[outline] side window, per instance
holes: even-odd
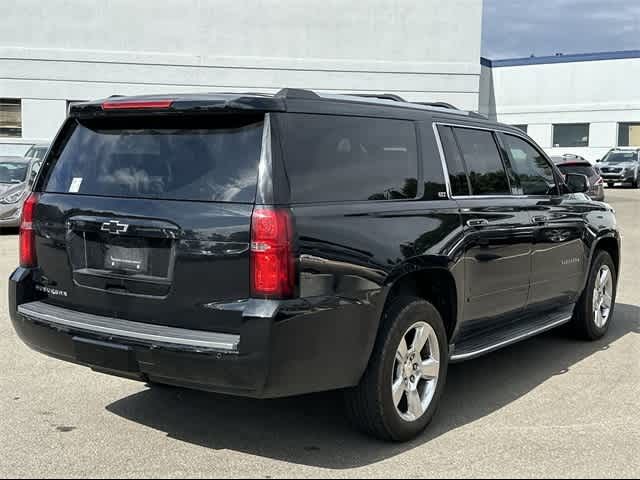
[[[511,195],[511,191],[508,177],[492,132],[457,127],[453,130],[463,156],[471,183],[472,195],[477,196],[502,195]]]
[[[471,194],[469,182],[463,160],[451,127],[439,126],[438,128],[446,161],[452,190],[452,195],[457,196],[467,196]]]
[[[286,168],[291,187],[291,195],[293,203],[308,203],[330,201],[363,201],[415,199],[418,195],[418,149],[415,123],[409,121],[373,118],[300,114],[286,114],[284,118],[285,124],[283,143]]]
[[[504,141],[510,160],[512,169],[514,173],[519,180],[521,190],[523,195],[551,195],[554,189],[556,181],[552,168],[546,158],[536,149],[531,144],[520,138],[507,134],[503,134]]]

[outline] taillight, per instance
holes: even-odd
[[[599,186],[604,185],[604,179],[601,177],[596,181],[594,186]]]
[[[102,104],[102,109],[106,111],[113,110],[139,110],[162,109],[168,109],[173,105],[173,100],[152,100],[150,101],[109,101]]]
[[[35,267],[37,264],[37,259],[35,247],[35,233],[33,224],[34,220],[35,209],[38,203],[38,195],[32,192],[25,201],[23,205],[22,215],[19,238],[19,246],[20,266],[27,268]]]
[[[252,296],[259,298],[291,298],[295,290],[295,263],[293,255],[293,225],[291,213],[288,209],[282,209],[258,207],[253,211],[251,226],[251,277]]]

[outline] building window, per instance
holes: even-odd
[[[528,125],[514,125],[512,126],[522,131],[526,134],[528,133]]]
[[[8,99],[0,98],[0,137],[21,137],[22,133],[22,123],[21,100],[17,99]]]
[[[554,147],[589,147],[589,136],[590,124],[558,124],[553,126],[553,143]]]
[[[618,146],[622,147],[635,146],[640,147],[640,123],[619,123]]]

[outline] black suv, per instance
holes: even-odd
[[[50,356],[91,367],[97,371],[145,381],[248,397],[269,398],[343,389],[350,418],[357,427],[382,439],[404,441],[420,433],[433,418],[445,385],[449,363],[471,359],[567,323],[583,338],[593,340],[605,336],[614,311],[621,241],[612,208],[587,198],[588,179],[578,174],[563,176],[538,146],[521,131],[442,104],[412,104],[393,97],[326,96],[303,90],[285,90],[273,96],[254,94],[218,94],[124,98],[74,105],[46,158],[31,195],[25,204],[20,235],[20,264],[10,280],[10,309],[16,331],[29,346]]]

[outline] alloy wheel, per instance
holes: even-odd
[[[593,302],[594,321],[597,328],[601,329],[605,327],[610,319],[613,303],[613,293],[614,279],[611,270],[608,265],[603,265],[598,272],[594,289]]]
[[[440,365],[441,359],[438,338],[434,329],[427,322],[418,322],[409,328],[402,338],[397,349],[393,370],[392,389],[393,402],[397,412],[404,421],[413,422],[420,419],[427,411],[435,395],[440,374]]]

